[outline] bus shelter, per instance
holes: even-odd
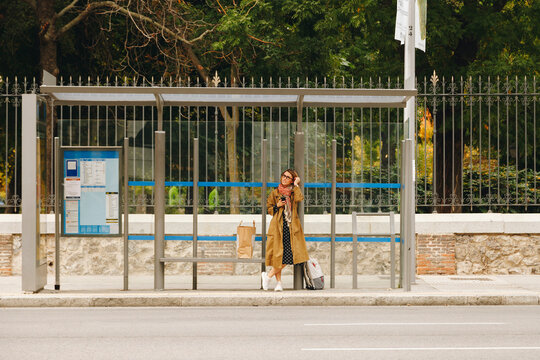
[[[100,106],[155,106],[158,115],[154,146],[154,219],[155,271],[154,288],[161,291],[164,287],[164,264],[169,261],[187,261],[193,263],[193,288],[197,288],[196,269],[197,262],[208,261],[197,257],[197,206],[194,206],[193,239],[194,253],[193,258],[183,259],[165,258],[163,254],[165,235],[165,174],[164,167],[165,146],[163,126],[163,107],[168,106],[211,106],[220,107],[243,106],[288,107],[297,109],[297,119],[295,136],[294,163],[300,177],[304,179],[304,131],[302,123],[303,110],[310,107],[378,108],[405,108],[417,94],[417,90],[393,89],[268,88],[215,87],[114,86],[57,86],[55,79],[40,87],[41,95],[23,95],[23,168],[26,172],[23,176],[23,224],[37,224],[23,227],[23,290],[37,292],[46,285],[46,274],[40,249],[39,194],[43,186],[39,169],[40,152],[36,150],[43,141],[44,133],[41,125],[45,117],[43,104],[45,96],[55,106],[71,105]],[[411,250],[414,246],[414,201],[413,164],[414,155],[413,146],[414,134],[410,134],[402,143],[402,177],[399,185],[402,193],[400,206],[401,242],[401,284],[408,291],[414,276],[414,254]],[[72,171],[76,165],[76,154],[72,154],[70,169],[56,167],[58,184],[62,189],[56,188],[56,250],[59,243],[59,203],[65,204],[67,171]],[[127,272],[128,214],[126,197],[123,208],[123,225],[118,207],[118,222],[109,228],[124,239],[124,289],[127,290],[128,276]],[[119,178],[117,196],[127,196],[128,181],[125,172],[127,164],[122,165],[127,157],[122,155],[122,146],[115,149],[93,149],[101,151],[117,151]],[[252,259],[264,263],[266,205],[264,193],[261,200],[263,227],[263,259]],[[294,289],[302,288],[301,270],[295,265],[294,276]],[[334,261],[335,219],[335,200],[332,212],[332,261]],[[193,182],[184,186],[198,186],[197,171],[194,171]],[[198,166],[198,148],[194,148],[194,167]],[[303,207],[298,212],[303,224]],[[127,139],[124,139],[123,151],[127,150]],[[265,189],[266,181],[263,177],[261,184]],[[332,273],[331,284],[333,288],[334,277]],[[335,194],[335,178],[332,185]],[[67,216],[64,209],[62,220]],[[103,227],[95,231],[110,229]],[[67,149],[72,150],[93,150],[89,149]],[[58,261],[56,261],[57,273],[58,280]],[[63,194],[61,201],[58,194]],[[59,283],[54,286],[59,290]]]

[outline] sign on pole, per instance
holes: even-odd
[[[417,30],[415,34],[415,47],[425,52],[426,42],[426,29],[427,7],[427,0],[412,0],[416,2],[415,7],[415,27]],[[408,16],[409,0],[398,0],[397,3],[396,24],[395,29],[395,39],[404,44],[408,28]]]

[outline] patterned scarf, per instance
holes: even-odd
[[[292,213],[291,198],[293,186],[286,187],[281,184],[279,184],[278,189],[279,193],[284,196],[285,196],[286,200],[286,202],[284,210],[284,215],[285,219],[290,227],[292,219]]]

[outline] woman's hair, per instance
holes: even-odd
[[[287,172],[289,172],[292,176],[293,177],[292,181],[294,182],[295,178],[298,177],[298,173],[293,169],[288,169],[284,171],[283,171],[281,175],[281,177]]]

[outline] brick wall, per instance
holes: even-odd
[[[417,275],[456,275],[456,265],[455,256],[456,242],[455,235],[422,235],[418,234],[416,239],[417,251]]]
[[[236,242],[230,241],[205,241],[203,242],[198,242],[198,246],[199,256],[202,256],[210,258],[236,258]],[[235,266],[233,263],[198,263],[197,268],[197,273],[200,275],[233,275]]]
[[[12,276],[12,266],[13,248],[13,244],[12,235],[8,234],[6,235],[0,235],[0,276]]]

